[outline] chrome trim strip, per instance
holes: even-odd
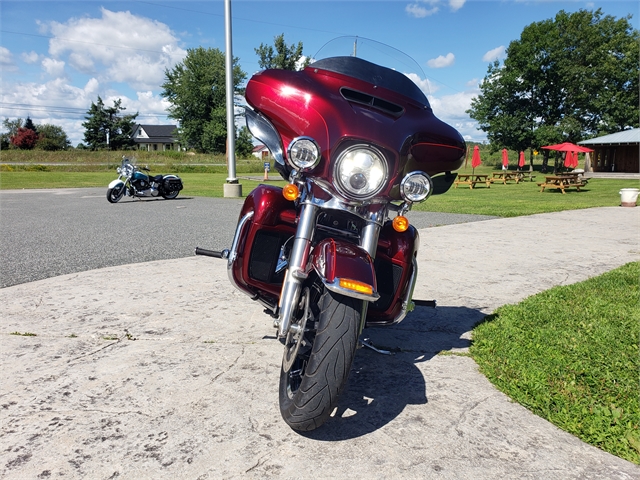
[[[285,166],[282,143],[279,134],[271,122],[265,117],[259,113],[248,107],[245,107],[245,119],[247,127],[253,136],[264,144],[270,151],[275,160],[281,165]]]

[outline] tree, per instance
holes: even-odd
[[[36,145],[37,149],[52,151],[68,149],[71,144],[66,134],[62,128],[58,126],[50,124],[43,124],[38,127],[39,135],[39,139]]]
[[[19,128],[23,126],[23,121],[20,117],[15,120],[10,120],[9,118],[5,118],[2,123],[3,126],[7,131],[1,134],[0,135],[0,147],[2,150],[10,148],[11,144],[11,138],[17,134]]]
[[[248,158],[252,155],[254,146],[252,141],[253,137],[246,126],[242,126],[238,131],[236,142],[236,154],[241,158]]]
[[[19,127],[15,135],[10,138],[11,144],[20,149],[30,150],[34,148],[38,140],[38,134],[34,130],[23,127]]]
[[[133,129],[138,113],[130,115],[121,115],[122,111],[127,109],[121,105],[121,99],[115,100],[112,107],[105,107],[103,100],[98,96],[97,102],[92,104],[85,118],[87,121],[82,124],[85,128],[84,138],[85,142],[91,150],[107,149],[112,150],[122,150],[132,148],[134,144],[132,137]]]
[[[599,9],[595,11],[580,10],[574,13],[559,12],[555,18],[531,24],[524,29],[519,40],[510,43],[503,66],[494,61],[480,86],[481,94],[473,100],[467,113],[478,122],[495,149],[506,148],[516,150],[535,149],[547,144],[565,141],[576,142],[588,137],[611,133],[638,125],[639,105],[637,64],[639,53],[639,33],[630,26],[630,16],[620,19],[605,15]],[[544,149],[546,166],[549,152]]]
[[[37,133],[39,133],[38,130],[34,124],[30,117],[27,117],[27,120],[25,121],[24,128],[31,130]]]
[[[259,64],[262,69],[281,69],[294,71],[306,67],[309,63],[310,58],[306,58],[302,62],[303,54],[303,43],[287,45],[284,39],[284,33],[274,37],[274,44],[275,48],[269,45],[261,44],[259,48],[254,49],[259,58]]]
[[[225,54],[218,49],[198,47],[187,51],[185,59],[170,70],[166,68],[162,96],[170,101],[169,116],[179,121],[178,135],[182,144],[203,152],[218,153],[225,153],[227,132],[226,117]],[[246,73],[241,70],[238,58],[233,58],[233,78],[234,92],[238,91],[240,85],[246,78]]]

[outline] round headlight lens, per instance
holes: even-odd
[[[344,151],[337,160],[335,168],[335,178],[339,188],[346,195],[359,199],[371,198],[380,191],[383,187],[387,178],[387,163],[383,155],[377,150],[370,146],[354,146]]]
[[[432,179],[426,173],[419,171],[415,171],[406,175],[401,182],[400,189],[401,195],[404,200],[411,203],[424,201],[431,193],[433,189]]]
[[[316,142],[311,137],[300,137],[293,139],[288,148],[287,155],[289,160],[295,168],[301,170],[314,168],[319,162],[321,157],[320,153],[320,149]]]

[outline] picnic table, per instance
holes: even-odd
[[[561,190],[562,194],[565,194],[565,190],[569,188],[575,188],[579,192],[581,187],[585,186],[586,182],[581,179],[578,174],[572,175],[566,175],[561,175],[545,176],[545,182],[537,184],[541,187],[540,192],[544,192],[545,188],[552,189],[557,189]]]
[[[491,182],[487,175],[479,174],[458,174],[456,179],[454,182],[455,188],[457,188],[458,184],[468,184],[470,189],[473,189],[476,183],[485,183],[488,188],[490,188]]]
[[[530,171],[518,171],[515,173],[519,174],[520,178],[520,181],[523,181],[525,179],[529,179],[529,181],[533,181],[536,177],[537,176],[532,174],[534,173]]]
[[[488,180],[492,183],[497,182],[501,182],[506,185],[508,181],[513,180],[518,183],[522,180],[524,176],[524,172],[514,171],[505,171],[501,172],[493,172],[492,177]]]

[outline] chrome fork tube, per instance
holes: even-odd
[[[381,226],[384,222],[387,214],[387,208],[384,208],[376,212],[372,212],[369,216],[369,219],[362,231],[360,246],[369,253],[372,259],[375,259]]]
[[[372,259],[376,259],[375,258],[380,230],[380,226],[374,222],[370,222],[366,224],[362,231],[361,242],[361,247],[368,252]]]
[[[361,247],[368,252],[372,259],[375,259],[377,251],[377,247],[381,226],[376,222],[377,217],[370,219],[363,229],[361,235]],[[366,320],[369,305],[369,301],[363,301],[361,319],[359,329],[360,333],[362,333]]]
[[[316,222],[317,212],[319,207],[311,204],[303,204],[301,210],[299,218],[298,225],[289,261],[289,267],[286,273],[280,297],[279,308],[279,316],[274,323],[278,330],[278,336],[283,337],[287,335],[300,294],[303,281],[307,278],[307,274],[305,270],[309,255],[311,242]]]

